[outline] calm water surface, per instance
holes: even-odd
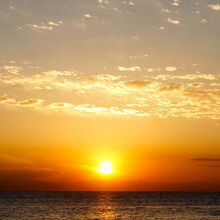
[[[35,220],[48,219],[53,220],[60,219],[64,220],[71,219],[144,219],[172,219],[220,219],[220,193],[165,193],[123,192],[40,192],[0,192],[0,219],[5,220],[20,219]]]

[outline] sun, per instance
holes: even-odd
[[[108,161],[105,161],[101,162],[101,163],[98,169],[99,173],[108,175],[112,173],[112,164]]]

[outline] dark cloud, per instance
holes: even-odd
[[[131,80],[133,81],[129,81],[125,82],[125,85],[129,87],[139,88],[143,88],[146,87],[151,84],[151,82],[146,80]]]
[[[7,100],[7,97],[3,96],[0,97],[0,102],[3,102]]]
[[[220,158],[209,158],[203,157],[205,158],[201,157],[197,157],[199,158],[193,158],[189,159],[192,161],[205,162],[220,162]]]
[[[19,102],[20,105],[25,105],[23,106],[28,105],[34,105],[39,104],[43,101],[39,99],[29,98],[31,99],[27,99]]]
[[[158,90],[162,91],[166,91],[164,92],[168,91],[181,90],[182,88],[182,84],[178,83],[173,83],[166,85],[163,86]]]
[[[0,191],[11,190],[25,190],[23,191],[30,190],[63,190],[67,188],[67,184],[61,181],[56,181],[51,178],[55,173],[54,171],[40,170],[32,170],[25,169],[21,170],[1,170],[0,173]]]
[[[203,165],[199,165],[197,166],[205,167],[216,168],[220,168],[220,165],[213,165],[205,164],[201,164]]]

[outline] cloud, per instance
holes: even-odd
[[[79,72],[75,70],[50,70],[28,75],[25,69],[18,74],[10,73],[0,75],[0,87],[7,91],[10,96],[4,95],[0,96],[0,100],[1,106],[10,106],[15,108],[28,107],[44,112],[59,112],[65,114],[73,114],[82,116],[86,115],[100,117],[104,116],[131,117],[146,117],[150,115],[156,117],[162,118],[175,117],[200,118],[207,118],[215,120],[220,119],[220,107],[219,103],[220,93],[218,86],[219,79],[212,74],[199,74],[174,75],[168,74],[162,75],[148,74],[148,80],[141,79],[133,74],[128,76],[123,75],[105,74],[90,75]],[[151,71],[161,71],[165,68],[155,68]],[[179,82],[174,81],[168,82],[165,80],[175,80],[182,80]],[[31,97],[25,97],[25,94],[32,94]],[[19,93],[16,93],[17,89],[19,89]],[[43,93],[44,100],[41,99]]]
[[[220,4],[212,4],[208,5],[209,8],[216,11],[220,11]]]
[[[192,161],[205,162],[220,162],[220,158],[211,158],[203,157],[199,157],[197,158],[193,158],[189,159]]]
[[[196,158],[192,158],[188,160],[198,163],[205,163],[203,164],[198,164],[198,166],[205,167],[215,168],[219,168],[220,166],[220,158],[216,158],[202,157],[198,157]]]
[[[70,103],[66,103],[62,102],[64,103],[53,103],[49,104],[46,108],[50,110],[57,111],[61,111],[59,110],[66,111],[72,111],[74,107],[74,105]]]
[[[177,68],[172,66],[167,66],[166,69],[166,71],[168,71],[172,72],[177,70]]]
[[[165,27],[164,26],[160,26],[155,28],[158,30],[163,31],[165,30]]]
[[[194,80],[198,79],[211,80],[216,80],[216,77],[212,74],[195,74],[179,75],[172,75],[160,74],[162,75],[158,75],[152,78],[155,78],[153,79],[168,80],[176,79],[189,80]]]
[[[134,116],[142,117],[149,116],[149,114],[140,111],[136,109],[131,109],[115,107],[104,107],[87,104],[74,105],[70,103],[51,103],[47,108],[51,110],[60,111],[65,111],[72,114],[82,114],[86,115],[90,114],[102,116]]]
[[[48,21],[48,24],[51,26],[58,26],[62,24],[64,23],[61,21],[56,22],[52,21]]]
[[[118,66],[118,71],[130,71],[134,72],[135,71],[140,71],[141,69],[142,68],[138,66],[134,66],[128,67]]]
[[[8,98],[7,95],[3,95],[5,96],[0,96],[0,104],[16,104],[16,100],[12,98]]]
[[[5,104],[15,106],[28,107],[40,105],[45,101],[42,99],[31,98],[22,100],[17,100],[13,98],[10,98],[5,95],[4,96],[0,96],[0,104]]]
[[[43,22],[39,24],[26,24],[25,27],[28,27],[34,30],[46,30],[50,31],[54,29],[54,28],[59,26],[63,24],[63,21],[57,21],[59,22],[51,21],[47,21],[49,22],[44,23],[46,22]],[[22,29],[22,27],[18,28],[21,29]]]
[[[7,97],[5,96],[0,96],[0,103],[3,102],[5,102],[7,99]]]
[[[197,166],[204,167],[216,168],[220,168],[220,165],[216,165],[204,164],[200,165],[202,164],[199,165]]]
[[[98,18],[95,16],[93,16],[89,14],[85,14],[84,17],[84,18],[89,19],[94,18]]]
[[[163,92],[167,91],[166,92],[177,90],[181,90],[182,88],[182,84],[176,83],[172,83],[170,84],[161,86],[160,91],[165,91]]]
[[[51,70],[49,71],[43,72],[38,74],[30,75],[29,76],[20,74],[21,75],[6,75],[0,76],[0,82],[10,85],[19,85],[32,90],[34,89],[39,90],[46,89],[44,90],[61,89],[71,89],[74,87],[73,78],[77,77],[77,73],[74,71],[63,71]],[[73,79],[70,79],[69,80],[70,76]]]
[[[40,29],[41,30],[53,30],[54,27],[49,25],[45,25],[44,23],[39,24],[41,25],[35,24],[28,24],[25,26],[29,27],[34,30]]]
[[[37,169],[25,168],[21,169],[17,169],[13,168],[15,169],[0,170],[0,186],[1,190],[32,190],[36,191],[45,190],[62,190],[67,189],[68,184],[61,180],[54,181],[53,176],[59,176],[57,172],[57,171],[46,169],[39,168]]]
[[[180,25],[180,21],[179,20],[171,19],[173,18],[168,18],[167,20],[168,22],[173,24],[176,25]]]
[[[42,103],[45,101],[41,99],[29,98],[31,99],[26,99],[18,102],[19,105],[22,106],[30,106],[42,104]]]
[[[112,81],[116,81],[122,78],[121,76],[108,74],[99,74],[97,75],[92,77],[92,78],[97,80],[98,81],[103,81],[107,82]]]
[[[134,2],[130,1],[124,1],[121,3],[128,5],[134,6],[136,4]]]
[[[22,69],[22,67],[13,65],[5,65],[1,67],[0,66],[0,70],[3,70],[9,73],[16,74],[18,74]]]
[[[181,0],[173,0],[173,2],[171,4],[174,6],[179,6],[181,2]]]
[[[199,23],[204,24],[208,22],[208,20],[203,18],[204,19],[199,20]]]
[[[151,82],[147,80],[131,80],[133,81],[129,81],[125,82],[125,85],[129,87],[136,88],[142,88],[147,87],[150,83],[151,85]]]
[[[145,55],[137,55],[129,56],[130,59],[137,59],[146,58],[150,55],[147,54],[143,54]]]
[[[149,68],[145,68],[146,71],[150,73],[155,72],[157,72],[161,70],[161,68],[160,67],[156,68],[151,68],[153,67]]]

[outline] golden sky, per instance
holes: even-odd
[[[188,1],[184,0],[72,0],[67,1],[51,0],[40,1],[30,0],[5,0],[0,2],[0,178],[0,190],[120,190],[211,191],[220,190],[220,52],[219,48],[220,26],[220,2],[209,0]],[[104,175],[97,171],[102,161],[109,161],[112,166],[112,174]]]

